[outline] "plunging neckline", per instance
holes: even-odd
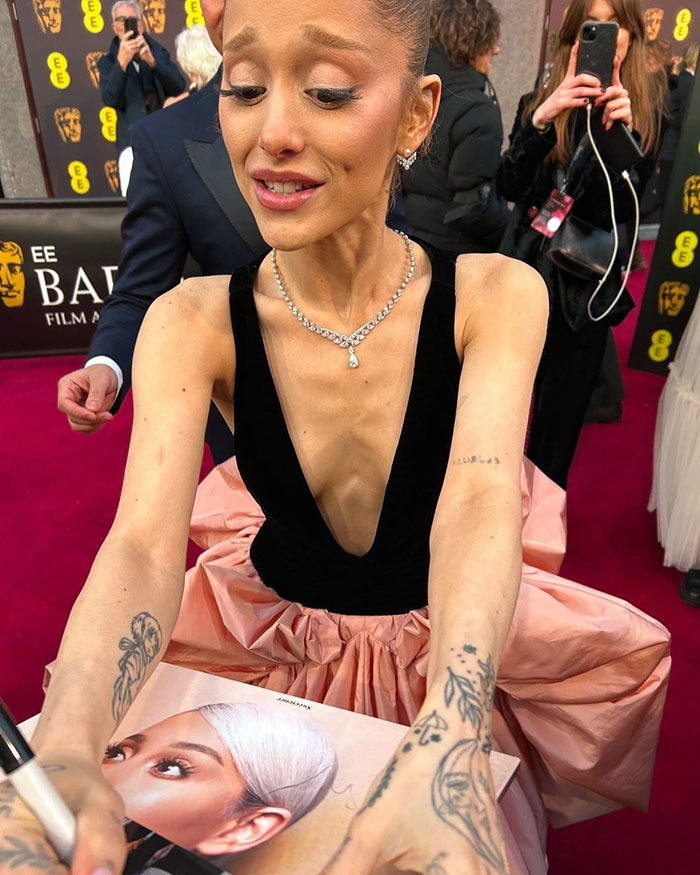
[[[280,432],[288,453],[293,463],[293,471],[299,482],[300,492],[308,500],[325,538],[333,548],[343,554],[347,559],[359,562],[367,559],[374,552],[380,537],[382,522],[385,516],[397,462],[402,454],[406,441],[407,427],[412,409],[415,405],[417,392],[416,365],[425,340],[428,306],[428,301],[434,289],[435,272],[427,252],[426,253],[431,270],[428,289],[423,300],[414,354],[410,386],[405,410],[383,494],[382,501],[371,545],[364,554],[356,554],[348,551],[339,543],[324,516],[310,487],[289,429],[272,371],[255,302],[255,293],[254,289],[258,271],[253,276],[250,286],[256,329],[256,340],[260,345],[265,368],[261,378],[269,381],[274,401],[274,413],[280,424]]]

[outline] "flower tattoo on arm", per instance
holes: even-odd
[[[119,645],[124,654],[119,661],[119,676],[115,682],[112,703],[112,712],[114,719],[118,725],[145,681],[148,667],[156,658],[161,649],[163,637],[160,625],[152,615],[142,611],[131,620],[131,638],[122,638]]]

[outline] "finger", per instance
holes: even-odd
[[[72,431],[77,433],[92,434],[100,427],[98,422],[88,423],[72,420],[69,419],[69,424]]]
[[[65,399],[58,407],[59,411],[65,414],[70,421],[84,424],[91,423],[96,421],[96,413],[86,409],[81,405],[69,399]]]
[[[81,875],[92,875],[100,870],[115,875],[122,872],[126,858],[126,844],[123,823],[123,806],[118,811],[118,804],[106,805],[101,802],[85,804],[77,819],[76,848],[72,863],[72,871]]]
[[[569,83],[569,87],[573,88],[585,86],[592,88],[599,94],[602,86],[599,78],[589,73],[581,73],[573,78],[573,80]]]
[[[578,59],[579,45],[579,40],[576,40],[573,46],[570,54],[569,63],[565,79],[566,78],[573,78],[576,74],[576,67]]]
[[[612,86],[619,88],[623,87],[622,86],[620,75],[621,61],[618,55],[616,55],[613,64],[613,68],[611,82]]]

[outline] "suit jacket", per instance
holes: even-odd
[[[123,249],[112,295],[105,301],[88,356],[105,355],[116,361],[122,370],[125,382],[111,411],[117,411],[131,384],[132,358],[137,336],[147,309],[154,299],[180,283],[188,253],[193,257],[204,275],[229,274],[270,249],[260,235],[252,215],[236,183],[218,125],[218,75],[200,92],[143,120],[131,129],[134,163],[127,196],[128,210],[122,225]],[[206,437],[217,463],[233,453],[232,437],[214,407]]]
[[[150,48],[156,63],[154,69],[144,62],[138,62],[138,71],[133,62],[129,63],[126,70],[122,70],[117,60],[120,41],[117,37],[113,39],[108,53],[99,59],[100,89],[103,102],[117,111],[116,145],[118,154],[129,145],[129,130],[133,125],[152,112],[162,107],[165,97],[178,95],[187,89],[184,77],[170,58],[168,51],[149,35],[144,33],[144,38]]]

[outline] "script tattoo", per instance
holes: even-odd
[[[483,465],[496,466],[500,465],[500,461],[499,457],[493,456],[472,455],[470,456],[456,457],[451,460],[451,464],[455,466],[462,465]]]
[[[387,766],[377,786],[368,800],[362,807],[358,813],[358,815],[363,813],[368,808],[373,807],[383,794],[388,787],[395,771],[399,758],[395,756]]]
[[[473,645],[464,645],[455,655],[460,666],[458,670],[448,667],[448,675],[444,690],[445,705],[449,708],[455,703],[463,723],[469,723],[474,732],[474,737],[458,741],[441,760],[432,784],[432,802],[434,810],[441,819],[468,840],[481,858],[500,873],[505,872],[505,863],[498,845],[498,829],[490,820],[493,804],[492,796],[487,776],[482,767],[482,758],[476,754],[488,754],[491,749],[489,718],[496,690],[495,668],[490,653],[484,661],[477,656],[477,648]]]
[[[50,857],[44,847],[39,842],[32,848],[24,841],[18,837],[8,836],[5,847],[0,847],[0,866],[6,864],[9,869],[27,870],[31,868],[50,872],[56,869],[56,861]]]
[[[155,659],[161,648],[163,636],[159,622],[148,612],[141,612],[132,619],[130,627],[132,638],[122,638],[118,646],[125,652],[119,662],[120,674],[115,683],[112,704],[113,717],[118,724],[130,706],[145,680],[148,666]]]

